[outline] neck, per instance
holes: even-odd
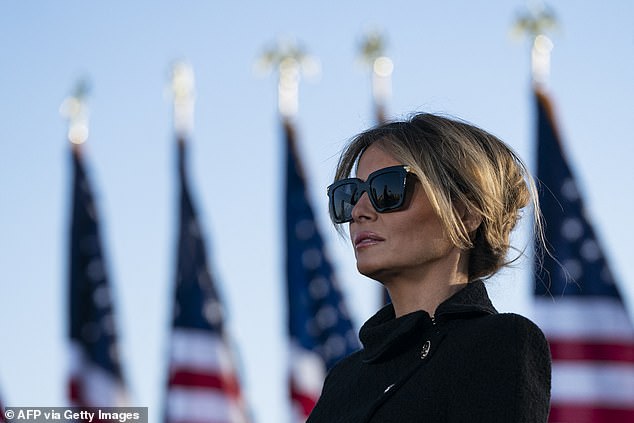
[[[397,317],[419,310],[423,310],[433,316],[438,306],[444,301],[463,288],[468,281],[467,261],[469,255],[456,249],[456,253],[451,255],[441,262],[435,263],[424,269],[418,269],[414,272],[405,272],[394,276],[383,282],[389,293]]]

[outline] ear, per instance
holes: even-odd
[[[473,211],[469,211],[465,205],[461,202],[457,202],[456,208],[463,224],[467,230],[467,232],[472,236],[482,223],[482,219],[481,215]]]
[[[470,234],[472,234],[478,229],[482,222],[482,218],[480,214],[477,214],[473,212],[465,212],[465,214],[462,218],[464,224]]]

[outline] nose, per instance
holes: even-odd
[[[353,208],[351,215],[352,215],[353,222],[358,222],[364,220],[372,220],[376,218],[377,213],[371,203],[367,192],[364,192],[361,196],[358,201]]]

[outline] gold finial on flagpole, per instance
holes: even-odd
[[[546,83],[550,74],[551,51],[554,45],[546,33],[558,26],[557,20],[552,10],[546,6],[542,1],[529,3],[527,12],[520,14],[516,20],[514,27],[514,32],[520,35],[527,35],[532,42],[531,55],[531,72],[534,85],[540,86]]]
[[[193,131],[194,119],[195,85],[194,73],[192,67],[187,63],[183,61],[176,61],[171,68],[171,91],[173,102],[173,118],[174,130],[182,140]]]
[[[87,79],[81,79],[77,83],[73,94],[65,99],[60,106],[60,114],[68,120],[68,131],[67,135],[69,140],[72,144],[77,146],[83,144],[87,139],[89,134],[88,117],[88,110],[86,98],[89,91],[89,85]]]
[[[314,57],[310,56],[293,40],[280,40],[275,47],[266,49],[257,61],[255,66],[258,73],[269,74],[273,68],[278,71],[278,110],[284,119],[291,119],[297,114],[298,108],[298,94],[300,77],[302,73],[309,77],[319,74],[319,63]]]
[[[372,80],[372,92],[378,121],[381,122],[385,120],[385,104],[391,95],[391,76],[394,68],[392,60],[384,54],[385,44],[385,39],[379,31],[374,30],[367,33],[360,46],[361,59],[366,66],[371,70]]]

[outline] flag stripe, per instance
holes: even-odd
[[[301,411],[301,415],[308,416],[316,404],[318,397],[319,396],[315,396],[311,393],[307,394],[298,390],[296,386],[291,382],[291,399],[294,404],[299,407]]]
[[[552,338],[569,338],[573,339],[588,338],[598,341],[603,340],[611,342],[618,342],[634,343],[634,327],[620,299],[608,297],[581,297],[577,296],[569,297],[548,298],[538,297],[534,304],[535,315],[540,317],[540,328]]]
[[[190,370],[182,370],[173,371],[168,382],[172,385],[216,389],[221,390],[230,396],[237,397],[239,396],[239,391],[237,381],[233,376],[222,376],[218,374],[205,374]]]
[[[290,354],[290,358],[292,374],[292,382],[296,389],[316,398],[318,397],[321,391],[323,381],[326,375],[326,368],[321,357],[317,353],[305,349],[299,346],[295,342],[291,342]]]
[[[552,398],[553,404],[562,401],[571,401],[596,403],[634,407],[634,365],[617,363],[593,362],[577,362],[555,361],[552,370],[553,380],[557,382],[552,385]]]
[[[240,402],[233,400],[221,392],[213,390],[194,388],[187,388],[175,386],[170,389],[167,399],[167,417],[170,422],[192,421],[202,423],[215,423],[219,422],[234,423],[242,423],[247,421],[242,412],[242,406]]]
[[[634,344],[607,343],[605,342],[590,342],[586,339],[568,340],[564,340],[557,338],[550,338],[549,341],[551,353],[553,360],[584,361],[607,361],[622,362],[634,364]]]
[[[305,349],[291,341],[291,349],[290,360],[291,364],[290,385],[290,394],[294,409],[294,413],[300,421],[304,419],[310,414],[320,395],[322,386],[326,373],[326,368],[321,357],[316,353]]]
[[[225,340],[219,336],[208,331],[188,328],[175,327],[172,334],[172,339],[171,362],[173,367],[177,368],[184,367],[210,373],[215,371],[220,372],[231,369],[233,365],[231,354]]]
[[[174,423],[235,423],[225,418],[221,418],[212,421],[207,418],[208,419],[198,419],[200,420],[192,419],[180,419],[182,420],[172,419],[171,422]]]
[[[80,380],[76,377],[71,376],[69,382],[69,399],[72,405],[73,404],[79,404],[81,398],[80,397],[81,393],[80,384]]]
[[[558,403],[551,406],[549,421],[553,423],[617,423],[634,422],[634,409],[630,408],[610,408],[600,404],[596,404],[586,403],[582,404],[572,403]]]
[[[68,388],[69,386],[69,399],[74,406],[91,407],[99,407],[122,406],[127,405],[127,396],[125,388],[120,379],[108,371],[97,364],[93,363],[89,358],[82,350],[81,345],[77,342],[71,342],[71,362]]]

